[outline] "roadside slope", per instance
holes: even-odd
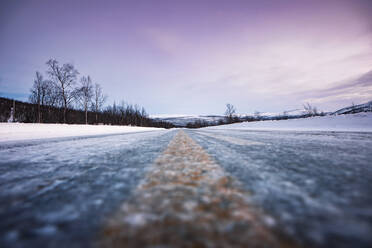
[[[84,136],[127,133],[149,131],[162,130],[162,128],[137,127],[131,126],[120,126],[98,125],[86,125],[64,124],[42,124],[20,123],[0,123],[0,142],[40,139],[57,138],[67,137]]]
[[[372,113],[363,113],[343,115],[335,115],[319,117],[313,117],[297,119],[283,120],[248,122],[238,123],[234,124],[211,127],[205,129],[230,129],[253,130],[267,130],[310,131],[335,131],[346,132],[350,131],[355,132],[372,132]]]

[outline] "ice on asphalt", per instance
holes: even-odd
[[[370,208],[372,201],[370,183],[372,179],[371,169],[372,151],[372,113],[367,113],[349,115],[318,117],[284,121],[267,121],[233,124],[186,131],[190,136],[199,144],[224,168],[226,172],[239,179],[252,194],[250,200],[265,210],[274,217],[281,229],[302,242],[311,244],[315,247],[370,247],[372,226],[370,221],[372,214]],[[236,142],[241,140],[246,142]]]
[[[140,181],[156,157],[161,153],[173,136],[173,132],[162,129],[156,132],[137,132],[114,135],[88,136],[90,137],[29,140],[7,141],[0,143],[0,183],[1,187],[0,196],[0,246],[23,247],[30,247],[51,246],[57,238],[59,243],[58,247],[89,247],[90,241],[88,233],[93,233],[100,227],[105,216],[118,207],[121,202],[127,198],[132,190]],[[53,239],[48,238],[48,234],[54,232]]]

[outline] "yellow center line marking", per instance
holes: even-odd
[[[249,193],[244,191],[236,180],[227,175],[219,165],[214,162],[204,150],[181,130],[170,143],[165,151],[157,160],[145,179],[137,188],[129,201],[123,204],[121,208],[108,221],[99,244],[103,247],[295,247],[294,243],[275,234],[263,221],[264,217],[263,213],[249,203]]]

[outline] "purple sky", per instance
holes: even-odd
[[[240,113],[251,113],[257,111],[277,112],[301,107],[304,102],[309,102],[323,110],[333,110],[346,105],[372,100],[372,0],[317,0],[307,1],[303,0],[211,1],[192,0],[152,1],[72,1],[1,0],[0,5],[0,95],[26,99],[36,71],[46,72],[45,62],[52,57],[63,63],[72,62],[83,76],[89,74],[95,82],[100,83],[109,97],[108,103],[124,100],[144,106],[150,114],[223,114],[227,102],[234,104]]]

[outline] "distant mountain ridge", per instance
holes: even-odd
[[[164,121],[169,122],[177,126],[184,127],[189,123],[193,123],[197,121],[201,121],[211,123],[216,123],[220,120],[224,120],[225,116],[219,115],[194,115],[196,116],[190,115],[179,115],[181,116],[172,115],[168,117],[165,114],[164,117],[151,116],[149,116],[155,120],[160,120]]]

